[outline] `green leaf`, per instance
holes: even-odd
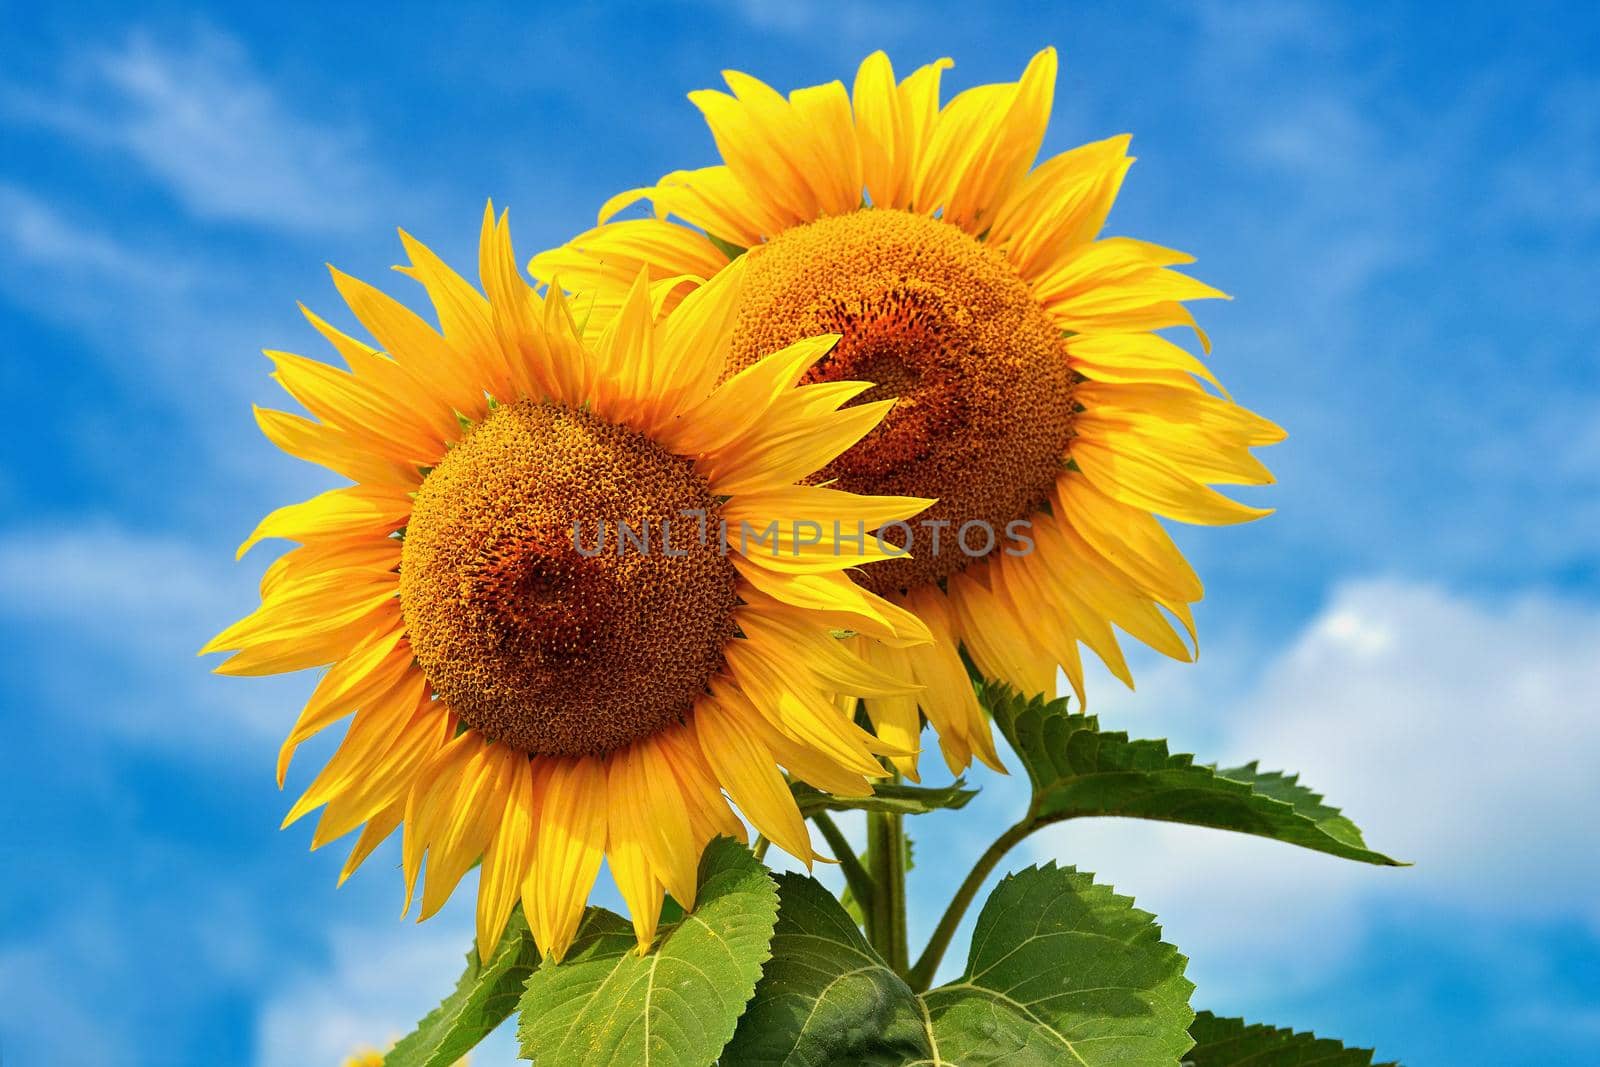
[[[1049,865],[1025,869],[1002,880],[988,899],[976,923],[965,975],[922,996],[932,1033],[932,1054],[918,1063],[967,1067],[1077,1064],[1081,1067],[1170,1067],[1192,1043],[1187,1030],[1194,1016],[1187,1002],[1194,986],[1183,975],[1186,960],[1174,947],[1161,941],[1154,918],[1085,873]]]
[[[480,964],[476,947],[469,953],[466,969],[453,993],[419,1023],[416,1029],[397,1044],[384,1058],[385,1067],[449,1067],[510,1015],[515,1008],[525,982],[541,958],[520,908],[514,910],[500,941],[487,964]]]
[[[720,1061],[723,1067],[778,1065],[785,1067],[828,1067],[839,1064],[889,1067],[929,1056],[931,1050],[921,1005],[907,984],[875,953],[837,900],[815,880],[795,873],[778,876],[780,910],[770,958],[751,1001]]]
[[[1366,849],[1359,829],[1337,809],[1323,803],[1323,796],[1298,783],[1298,775],[1259,771],[1257,762],[1253,761],[1244,766],[1216,771],[1220,778],[1247,783],[1255,792],[1291,805],[1299,816],[1314,823],[1322,833],[1356,849]]]
[[[888,782],[877,784],[872,795],[865,797],[841,797],[822,792],[802,783],[790,783],[801,814],[808,817],[818,810],[839,811],[858,810],[907,815],[916,815],[938,810],[962,809],[979,791],[964,788],[964,779],[958,778],[946,787],[920,787]]]
[[[576,1067],[580,1065],[649,1064],[653,1067],[707,1067],[734,1033],[737,1020],[760,978],[777,918],[778,894],[772,879],[746,848],[726,838],[711,843],[701,861],[696,909],[662,932],[649,955],[639,956],[630,924],[611,912],[591,907],[586,913],[571,951],[560,965],[547,961],[530,976],[520,1006],[519,1037],[523,1056],[548,1067]]]
[[[1247,1024],[1241,1019],[1218,1017],[1209,1012],[1200,1012],[1189,1030],[1196,1043],[1183,1059],[1183,1067],[1290,1067],[1370,1067],[1374,1053],[1367,1049],[1348,1048],[1334,1040],[1267,1026]],[[1379,1067],[1396,1067],[1391,1063]]]
[[[1228,771],[1196,763],[1191,755],[1169,753],[1165,741],[1131,740],[1123,732],[1101,732],[1096,717],[1069,713],[1066,700],[1024,699],[1004,686],[984,682],[979,692],[1030,776],[1034,792],[1028,819],[1036,827],[1081,816],[1120,816],[1184,823],[1252,834],[1367,863],[1400,866],[1400,862],[1367,848],[1358,829],[1293,776],[1259,772],[1254,764]]]

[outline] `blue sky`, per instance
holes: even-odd
[[[331,1062],[353,1043],[396,1036],[451,983],[472,922],[465,894],[428,924],[402,923],[392,847],[336,892],[337,854],[307,854],[309,828],[275,829],[288,800],[271,783],[275,748],[312,679],[218,680],[192,651],[249,604],[265,555],[234,566],[231,549],[266,509],[329,484],[258,437],[247,405],[277,401],[259,349],[317,350],[293,303],[336,310],[323,261],[377,281],[399,257],[396,224],[469,265],[485,197],[510,207],[520,247],[530,252],[586,225],[606,194],[711,158],[710,139],[683,95],[737,66],[784,88],[851,75],[861,56],[882,46],[902,68],[951,54],[953,87],[1013,77],[1042,44],[1061,49],[1062,71],[1048,151],[1128,130],[1138,157],[1110,229],[1193,251],[1200,275],[1237,299],[1202,309],[1217,369],[1236,397],[1291,430],[1267,456],[1281,483],[1257,495],[1280,511],[1250,528],[1179,532],[1207,583],[1199,664],[1173,667],[1141,657],[1137,695],[1101,677],[1090,692],[1102,719],[1219,760],[1298,769],[1411,870],[1373,870],[1225,834],[1111,821],[1062,827],[1014,855],[1077,862],[1151,907],[1192,960],[1197,1005],[1358,1040],[1413,1065],[1590,1063],[1600,1036],[1600,867],[1592,813],[1600,804],[1600,351],[1600,17],[1589,5],[1266,4],[837,6],[751,2],[534,10],[488,5],[211,9],[155,4],[0,5],[0,369],[15,445],[0,472],[0,661],[7,680],[0,764],[0,1054],[8,1064],[293,1065]],[[973,856],[1019,803],[1018,785],[983,776],[987,791],[968,813],[920,829],[927,847]],[[942,870],[913,875],[929,902],[949,891]],[[324,750],[309,749],[290,778],[303,786]],[[504,1034],[477,1063],[510,1057]]]

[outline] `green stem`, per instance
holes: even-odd
[[[867,925],[870,930],[874,890],[872,879],[857,857],[855,851],[826,810],[818,810],[809,816],[818,829],[837,860],[846,882],[867,920]]]
[[[926,948],[907,974],[907,981],[915,992],[926,992],[947,948],[973,899],[989,875],[1009,850],[1040,826],[1030,815],[1011,827],[998,837],[980,857],[957,891],[939,922]]]
[[[758,834],[752,848],[754,858],[759,862],[764,860],[770,845],[769,839],[764,836]]]
[[[907,974],[908,956],[906,917],[906,847],[902,815],[898,813],[868,812],[868,862],[875,892],[868,928],[869,940],[895,972],[902,975]]]

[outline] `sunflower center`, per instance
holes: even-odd
[[[733,635],[737,574],[712,537],[701,539],[695,510],[716,517],[718,502],[692,465],[636,432],[582,411],[527,400],[495,409],[444,456],[419,489],[402,551],[401,607],[416,656],[435,692],[480,733],[531,753],[562,756],[602,754],[646,737],[685,717],[722,661],[723,644]]]
[[[857,579],[876,592],[903,590],[946,577],[1011,543],[1006,527],[1041,507],[1060,470],[1072,432],[1074,376],[1068,367],[1064,339],[1006,258],[951,224],[902,211],[867,209],[791,228],[750,252],[746,289],[735,330],[730,366],[734,371],[795,340],[823,333],[841,333],[841,343],[810,372],[811,380],[867,380],[877,384],[855,402],[896,396],[900,401],[879,426],[816,476],[850,492],[939,498],[912,523],[911,557],[874,564]],[[903,530],[885,536],[903,541]]]

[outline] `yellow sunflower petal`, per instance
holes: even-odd
[[[780,398],[793,389],[807,369],[837,342],[837,335],[825,335],[800,341],[768,356],[724,382],[711,394],[684,414],[676,427],[663,428],[662,439],[683,454],[713,455],[720,453],[752,429],[765,417]]]
[[[716,274],[709,282],[696,288],[669,314],[657,321],[655,343],[662,371],[645,398],[641,428],[655,436],[667,420],[680,417],[691,403],[711,393],[726,362],[732,331],[742,294],[746,262],[742,258]]]
[[[380,630],[359,645],[329,671],[318,685],[280,749],[277,771],[278,785],[282,787],[293,753],[301,743],[372,699],[401,686],[414,668],[409,646],[402,645],[404,631],[397,626],[387,631]]]
[[[403,526],[410,513],[410,496],[390,489],[367,486],[330,490],[304,502],[279,508],[264,519],[238,549],[237,558],[241,558],[253,546],[266,538],[281,538],[304,543],[308,540],[363,536],[384,537]]]
[[[533,907],[529,919],[537,944],[545,954],[559,961],[571,945],[604,853],[606,837],[606,774],[600,760],[587,758],[552,760],[536,845],[537,864],[531,874]]]
[[[536,788],[533,764],[527,757],[514,753],[508,764],[499,822],[483,853],[476,917],[477,943],[481,962],[486,963],[500,940],[510,914],[520,895],[522,886],[535,860],[534,848],[542,796]]]
[[[1023,627],[1023,621],[1014,615],[1010,605],[1001,601],[979,581],[964,574],[949,581],[950,600],[959,621],[964,643],[977,665],[986,676],[1000,679],[1020,691],[1031,694],[1053,691],[1054,667],[1049,656],[1041,652]]]
[[[1042,274],[1068,251],[1098,237],[1133,159],[1126,154],[1131,138],[1123,135],[1078,147],[1053,157],[1028,174],[996,212],[986,240],[1004,249],[1023,277],[1032,278]]]
[[[908,647],[906,651],[914,678],[922,687],[918,700],[938,734],[945,759],[952,773],[963,773],[972,754],[996,771],[1006,771],[994,743],[992,725],[978,700],[960,655],[957,632],[945,594],[935,587],[923,587],[907,595],[907,604],[927,623],[933,639],[926,645]]]
[[[442,452],[452,430],[439,419],[428,421],[415,414],[420,409],[409,407],[410,382],[402,389],[386,389],[373,373],[361,377],[313,360],[283,352],[267,351],[266,356],[275,364],[273,376],[282,387],[318,419],[347,432],[375,454],[395,462],[418,465],[432,464]],[[374,355],[372,365],[403,376],[403,371]]]
[[[1045,48],[1034,57],[1018,83],[977,87],[957,95],[943,108],[933,126],[917,178],[913,203],[922,212],[942,211],[941,217],[976,234],[986,229],[996,209],[1031,166],[1041,144],[1050,114],[1057,64],[1054,48]]]
[[[480,858],[499,827],[500,817],[506,806],[505,791],[511,780],[515,763],[526,762],[526,756],[500,745],[484,744],[464,768],[453,790],[444,791],[433,803],[452,814],[428,844],[428,860],[419,922],[436,913],[466,873]]]
[[[794,739],[809,746],[845,768],[867,777],[878,777],[884,774],[873,753],[888,748],[849,721],[816,689],[785,678],[781,665],[765,660],[748,646],[750,642],[734,642],[726,652],[730,674],[753,706],[778,728]]]
[[[690,724],[662,731],[655,739],[663,759],[670,768],[688,810],[695,840],[708,841],[717,836],[727,836],[743,842],[746,838],[745,826],[729,807],[718,782],[705,762]]]
[[[1079,439],[1073,443],[1072,458],[1093,485],[1112,498],[1129,505],[1190,523],[1216,525],[1248,521],[1271,513],[1270,509],[1254,508],[1232,501],[1182,472],[1156,455],[1120,453],[1093,440]]]
[[[878,426],[896,402],[888,400],[860,404],[838,410],[820,412],[804,419],[791,415],[793,409],[811,402],[805,390],[799,390],[775,403],[771,424],[755,427],[740,438],[737,447],[727,449],[728,459],[720,463],[706,462],[703,467],[717,492],[731,496],[787,487],[824,466]],[[841,391],[814,385],[811,390]]]
[[[771,645],[784,657],[809,664],[812,672],[822,682],[841,693],[863,696],[896,696],[917,693],[922,687],[908,674],[896,674],[851,651],[828,630],[822,628],[810,614],[779,604],[757,601],[743,604],[737,613],[741,630],[752,638]]]
[[[605,791],[606,827],[606,855],[615,882],[631,917],[640,954],[646,953],[653,942],[662,906],[663,883],[656,877],[656,869],[650,858],[655,832],[652,823],[651,804],[635,756],[637,749],[620,754],[611,760]]]
[[[1198,601],[1203,595],[1203,585],[1168,534],[1149,512],[1124,504],[1096,488],[1083,473],[1068,470],[1056,484],[1055,512],[1070,521],[1076,531],[1104,558],[1150,595],[1188,602]]]
[[[369,451],[355,435],[335,427],[285,412],[253,407],[257,422],[263,433],[272,443],[290,455],[325,467],[354,481],[409,490],[421,482],[422,476],[418,467],[395,461]]]
[[[916,695],[909,693],[876,695],[864,703],[878,738],[905,751],[891,756],[891,762],[900,773],[914,782],[921,781],[917,770],[920,747],[921,719]],[[867,639],[858,639],[857,646],[869,655],[874,667],[895,677],[911,677],[913,671],[907,650],[879,644]]]
[[[736,804],[757,829],[781,848],[810,865],[813,855],[809,834],[790,788],[776,767],[774,755],[755,733],[743,728],[742,724],[714,700],[706,699],[697,707],[694,722],[703,755]]]
[[[646,854],[656,877],[684,908],[692,908],[695,902],[700,848],[689,819],[682,792],[672,768],[655,737],[633,746],[627,754],[613,759],[632,763],[634,784],[643,811],[647,813],[650,832],[646,839]]]
[[[398,743],[413,733],[408,727],[414,721],[419,701],[425,693],[427,683],[419,675],[371,701],[358,711],[335,754],[286,815],[283,825],[287,826],[363,779],[363,772],[393,750]]]
[[[425,696],[411,716],[371,727],[389,731],[390,743],[377,754],[350,763],[351,774],[337,783],[327,798],[326,807],[315,829],[313,849],[344,835],[363,823],[382,819],[389,810],[398,804],[403,821],[410,784],[446,742],[456,723],[453,717]],[[355,851],[360,852],[364,842],[371,846],[377,845],[364,834]],[[359,858],[353,853],[346,870],[353,870]],[[293,811],[285,824],[298,817]]]
[[[728,257],[703,235],[660,219],[634,219],[603,225],[572,238],[565,246],[536,255],[528,264],[528,274],[547,283],[558,276],[569,289],[579,292],[595,292],[604,282],[627,287],[641,270],[648,270],[652,280],[685,275],[709,279],[728,263]]]
[[[1227,399],[1228,395],[1221,383],[1205,365],[1185,350],[1160,336],[1146,333],[1098,333],[1067,338],[1069,360],[1074,369],[1090,380],[1113,383],[1154,382],[1181,384],[1200,378],[1212,385]]]
[[[441,260],[432,250],[402,230],[400,236],[411,262],[410,266],[394,268],[412,277],[424,286],[435,309],[446,342],[456,353],[456,359],[471,368],[478,390],[498,399],[507,400],[517,395],[517,388],[494,328],[491,309],[487,298]],[[474,412],[462,412],[480,418],[483,410],[475,405]]]
[[[373,286],[330,267],[336,288],[355,314],[393,359],[416,378],[428,392],[451,410],[473,419],[480,418],[486,409],[485,383],[475,377],[469,364],[462,360],[442,336],[411,310]]]
[[[340,872],[337,884],[341,887],[380,844],[389,838],[402,822],[404,807],[403,799],[396,799],[372,817],[364,827]]]

